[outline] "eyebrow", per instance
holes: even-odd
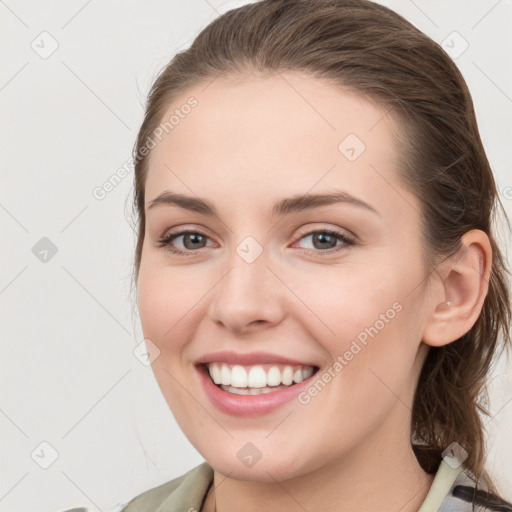
[[[377,210],[363,200],[343,191],[337,190],[331,193],[298,195],[280,200],[273,204],[270,212],[272,216],[283,215],[340,203],[346,203],[366,209],[380,216]],[[148,207],[148,211],[160,205],[174,205],[190,211],[209,216],[217,216],[216,208],[209,202],[203,199],[169,191],[165,191],[154,199],[146,203]]]

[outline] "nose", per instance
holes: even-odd
[[[246,261],[235,252],[229,261],[228,269],[213,290],[213,296],[209,308],[209,315],[213,322],[238,335],[267,329],[277,325],[282,321],[285,313],[285,288],[273,271],[267,267],[268,262],[264,251],[252,264]]]

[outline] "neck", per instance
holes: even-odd
[[[418,463],[408,439],[401,449],[391,442],[387,432],[387,444],[378,438],[351,452],[312,472],[281,481],[269,482],[235,480],[215,471],[213,485],[202,509],[205,512],[232,512],[239,511],[241,502],[245,512],[281,512],[285,510],[291,512],[315,511],[330,512],[352,512],[356,510],[400,510],[400,512],[417,512],[424,500],[435,476],[425,473]]]

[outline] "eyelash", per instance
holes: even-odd
[[[356,242],[342,233],[332,229],[327,228],[325,229],[312,230],[300,235],[298,241],[308,236],[320,233],[334,236],[340,240],[342,244],[326,250],[302,249],[302,252],[311,255],[327,255],[336,253],[355,244]],[[174,254],[182,256],[191,256],[198,252],[197,250],[189,250],[185,251],[175,248],[170,245],[173,240],[181,236],[189,234],[194,234],[209,238],[208,236],[200,231],[192,230],[185,230],[174,233],[171,233],[158,239],[158,247],[164,248]]]

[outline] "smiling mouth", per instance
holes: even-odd
[[[319,371],[318,366],[298,365],[272,364],[259,364],[246,366],[217,362],[200,365],[213,383],[219,388],[228,393],[240,395],[258,395],[267,393],[271,393],[278,390],[289,388],[311,377]]]

